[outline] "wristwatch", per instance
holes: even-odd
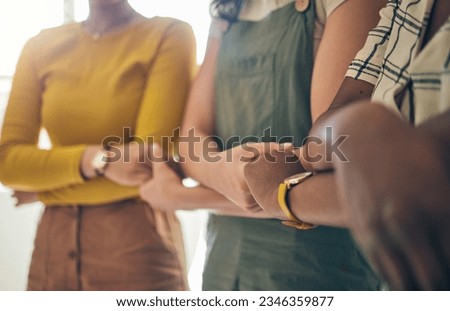
[[[104,176],[106,168],[109,162],[108,161],[108,153],[106,150],[102,149],[96,153],[91,162],[91,166],[92,166],[95,172],[98,177],[103,176]]]
[[[287,196],[290,189],[306,180],[308,178],[312,176],[312,172],[305,172],[298,174],[294,175],[285,179],[284,182],[279,185],[278,194],[278,202],[281,209],[287,218],[289,220],[281,221],[284,225],[293,227],[297,229],[304,230],[309,230],[318,226],[312,224],[306,223],[297,218],[291,211],[286,201]]]

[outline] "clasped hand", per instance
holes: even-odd
[[[272,162],[285,161],[285,157],[280,155],[286,154],[291,157],[293,156],[293,145],[289,143],[288,144],[268,143],[248,143],[220,152],[220,160],[212,173],[214,179],[212,184],[207,186],[216,190],[238,206],[249,211],[256,211],[261,209],[259,202],[256,201],[250,189],[245,176],[245,167],[258,160],[261,161]],[[266,179],[260,179],[257,192],[265,186]]]
[[[170,158],[163,152],[159,146],[155,144],[151,145],[146,144],[130,143],[131,144],[113,147],[109,152],[109,162],[105,172],[105,177],[121,185],[128,186],[140,186],[151,179],[152,180],[155,163],[166,162],[168,166],[174,168],[174,174],[182,175],[181,167]]]

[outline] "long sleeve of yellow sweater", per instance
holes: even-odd
[[[85,182],[80,173],[80,160],[87,145],[100,145],[106,138],[119,137],[122,143],[128,143],[137,137],[146,141],[150,138],[155,141],[173,135],[173,130],[179,126],[195,64],[195,42],[191,28],[185,23],[173,19],[156,17],[129,26],[121,30],[96,39],[88,35],[78,23],[43,31],[27,43],[18,62],[0,139],[0,182],[15,189],[39,192],[40,199],[47,204],[100,204],[137,196],[137,189],[118,185],[104,178],[97,178]],[[40,150],[37,146],[38,137],[42,127],[48,132],[52,145],[51,150]],[[123,137],[126,131],[131,131],[131,137]]]

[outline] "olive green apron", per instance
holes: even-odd
[[[313,60],[313,37],[315,14],[313,5],[304,13],[297,12],[293,3],[277,10],[260,22],[241,21],[234,23],[224,37],[219,56],[216,86],[216,111],[215,122],[218,137],[223,141],[222,148],[229,148],[237,143],[236,137],[291,136],[296,146],[300,145],[311,127],[310,110],[310,88]],[[374,290],[379,288],[379,279],[364,259],[347,230],[321,227],[306,232],[283,226],[278,220],[267,220],[211,215],[208,223],[207,250],[203,282],[203,290]]]

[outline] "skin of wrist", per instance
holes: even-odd
[[[203,170],[204,174],[204,178],[205,177],[201,184],[203,184],[210,188],[214,189],[214,184],[215,184],[220,173],[224,171],[225,169],[226,160],[226,156],[221,152],[216,152],[213,157],[218,156],[222,157],[220,161],[214,162],[206,160],[202,160],[201,166],[205,169]]]

